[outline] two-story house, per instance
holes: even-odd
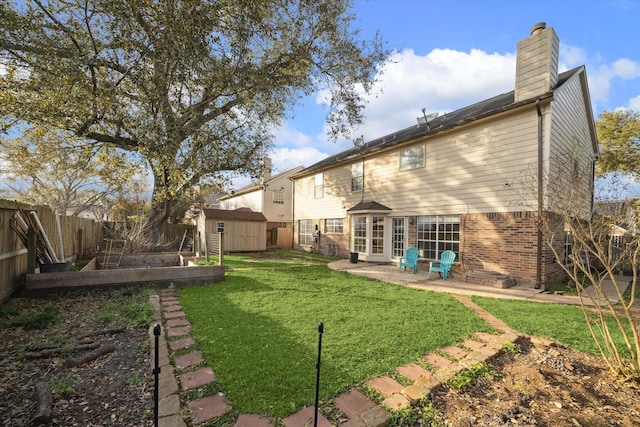
[[[518,43],[515,90],[439,116],[429,115],[415,125],[364,143],[313,164],[294,175],[294,239],[296,248],[323,253],[326,245],[338,245],[340,254],[358,253],[360,261],[394,262],[410,247],[419,247],[421,261],[437,260],[444,250],[453,250],[457,256],[454,271],[490,271],[507,275],[518,283],[549,284],[563,276],[537,226],[540,215],[553,214],[577,174],[586,190],[586,206],[593,206],[593,164],[599,154],[585,66],[558,73],[559,40],[553,28],[541,23],[532,27],[530,36]],[[570,252],[570,237],[555,240],[559,253]],[[566,186],[556,184],[566,181]]]
[[[230,194],[219,198],[217,202],[220,209],[233,210],[247,208],[254,212],[261,212],[267,218],[267,233],[271,238],[273,229],[293,229],[293,184],[290,177],[304,168],[300,166],[272,176],[271,159],[265,158],[263,162],[263,171],[259,182],[250,184],[237,190]],[[271,240],[277,240],[276,236]]]

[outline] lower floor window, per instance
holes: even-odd
[[[374,216],[372,219],[372,245],[371,250],[372,254],[384,254],[384,229],[385,217],[380,217]]]
[[[344,227],[343,226],[343,219],[341,218],[336,218],[332,219],[326,219],[325,222],[325,232],[329,234],[343,234]]]
[[[354,252],[365,253],[367,252],[367,218],[364,216],[355,217],[354,224]]]
[[[298,244],[304,246],[311,246],[313,243],[313,233],[314,229],[312,220],[300,220],[299,223],[298,240]]]
[[[565,232],[564,247],[564,262],[565,266],[569,266],[573,265],[572,255],[573,249],[573,238],[572,234],[568,231]]]
[[[460,234],[460,215],[425,215],[417,217],[417,246],[420,252],[420,257],[435,260],[440,259],[440,254],[446,250],[451,250],[456,253],[456,257],[459,258]]]

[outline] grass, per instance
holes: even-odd
[[[473,301],[481,307],[500,319],[512,328],[518,331],[533,335],[553,338],[557,341],[575,349],[591,354],[598,355],[600,354],[587,327],[583,311],[580,306],[558,304],[536,303],[527,301],[507,300],[473,296]],[[608,323],[615,341],[623,355],[628,353],[613,318],[609,318]]]
[[[314,402],[318,336],[318,326],[321,321],[325,326],[322,345],[321,399],[329,399],[368,379],[388,372],[429,352],[462,339],[477,331],[491,332],[491,328],[472,312],[449,295],[421,291],[388,284],[327,269],[325,257],[299,255],[290,251],[283,261],[266,258],[257,262],[247,255],[225,257],[225,266],[230,269],[224,282],[209,287],[187,288],[180,291],[180,299],[203,353],[236,408],[248,413],[262,413],[282,418]]]
[[[105,300],[101,306],[100,312],[97,315],[100,320],[108,323],[115,322],[116,324],[141,326],[145,326],[149,324],[153,321],[153,306],[148,302],[149,287],[140,287],[138,288],[126,288],[122,290],[121,294]]]
[[[41,310],[35,309],[29,310],[28,312],[20,313],[19,304],[14,304],[6,310],[3,310],[2,316],[3,318],[0,318],[0,329],[20,326],[27,330],[32,329],[46,329],[56,323],[60,320],[59,308],[53,304],[48,303],[43,306]],[[9,317],[6,319],[3,317]]]

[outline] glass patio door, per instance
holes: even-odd
[[[400,258],[404,256],[406,236],[405,233],[405,218],[392,218],[392,258],[395,259]]]

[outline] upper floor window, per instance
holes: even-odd
[[[332,234],[343,234],[343,219],[341,218],[335,218],[331,219],[326,219],[325,222],[325,233]]]
[[[272,195],[272,202],[275,204],[284,204],[284,192],[283,188],[278,190],[273,190]]]
[[[400,152],[400,171],[415,169],[420,168],[425,166],[425,143],[420,145],[416,146],[405,149]]]
[[[324,178],[323,173],[320,173],[315,175],[314,182],[314,194],[315,198],[322,198],[324,195]]]
[[[364,164],[363,161],[352,164],[351,169],[351,192],[362,192],[364,185]]]

